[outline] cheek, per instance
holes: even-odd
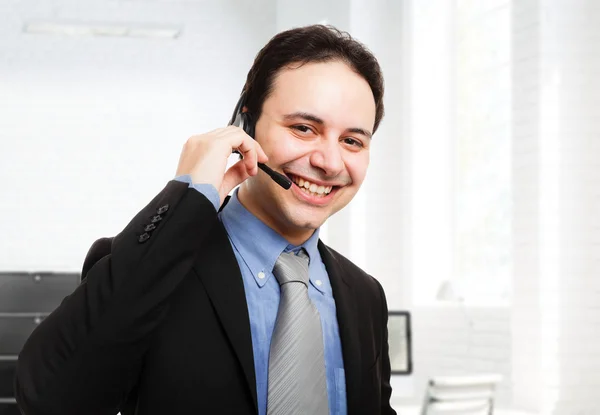
[[[261,116],[256,126],[256,140],[269,158],[269,162],[273,164],[281,159],[282,154],[285,154],[286,140],[285,134],[274,125],[270,123]]]
[[[349,175],[353,182],[353,185],[360,186],[364,180],[366,176],[367,170],[369,163],[369,155],[367,151],[363,153],[354,155],[345,159],[345,165]]]
[[[301,157],[310,151],[310,146],[306,143],[282,131],[272,134],[266,142],[260,144],[273,164],[280,164],[295,160]]]

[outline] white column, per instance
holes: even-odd
[[[454,76],[453,71],[453,2],[449,0],[410,1],[410,41],[411,49],[407,55],[410,64],[409,71],[410,77],[404,88],[410,88],[409,104],[406,109],[411,121],[408,132],[410,143],[410,173],[411,201],[410,243],[413,261],[411,275],[415,300],[421,304],[433,301],[437,288],[443,280],[450,278],[453,272],[452,253],[452,221],[453,213],[452,190],[452,159],[453,109],[452,105]]]
[[[513,388],[515,405],[545,414],[597,414],[597,394],[600,387],[600,356],[596,345],[600,337],[600,281],[598,277],[600,226],[600,137],[600,87],[597,80],[600,76],[600,57],[597,46],[600,36],[600,9],[594,1],[521,0],[513,2],[513,104],[514,116],[513,137],[514,231],[515,245],[513,311]]]

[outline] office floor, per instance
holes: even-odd
[[[398,415],[421,415],[421,405],[409,405],[400,403],[396,403],[392,398],[392,406],[396,411]],[[518,410],[516,409],[502,408],[498,408],[494,410],[494,415],[540,415],[540,414],[532,412]]]

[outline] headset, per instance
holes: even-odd
[[[251,137],[255,140],[255,127],[256,121],[251,113],[242,111],[246,100],[246,91],[242,92],[242,93],[231,118],[228,125],[233,125],[241,128]],[[290,179],[286,176],[273,170],[265,164],[259,162],[257,166],[268,175],[278,184],[286,190],[290,189],[292,183]],[[236,153],[243,157],[239,151],[235,150],[232,153]]]

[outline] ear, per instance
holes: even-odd
[[[248,112],[248,110],[247,106],[243,106],[242,109],[242,113],[244,113]]]

